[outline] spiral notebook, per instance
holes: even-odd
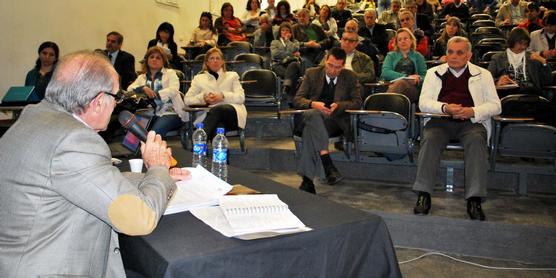
[[[219,198],[219,206],[213,207],[196,208],[191,209],[191,213],[196,217],[217,231],[228,237],[234,237],[246,240],[275,236],[285,234],[309,231],[312,229],[303,224],[291,211],[286,203],[280,200],[276,194],[257,194],[253,195],[226,195]]]

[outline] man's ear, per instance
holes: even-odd
[[[104,96],[105,95],[101,93],[97,95],[90,104],[93,109],[93,111],[97,112],[97,113],[102,111],[104,100],[105,102]]]

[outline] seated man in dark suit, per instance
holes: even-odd
[[[332,9],[331,16],[332,17],[336,20],[338,28],[344,28],[347,21],[351,19],[352,17],[351,11],[350,11],[346,9],[346,0],[337,0],[337,2],[334,8]]]
[[[375,53],[381,55],[384,57],[388,51],[388,36],[386,32],[386,25],[376,23],[377,16],[376,14],[376,10],[367,10],[364,15],[365,27],[361,28],[358,33],[361,37],[365,38],[370,40],[373,45],[378,49],[379,53]]]
[[[113,31],[107,34],[105,55],[106,54],[120,77],[120,88],[125,89],[135,80],[137,76],[135,70],[135,59],[133,55],[125,51],[121,50],[122,45],[123,41],[123,35],[115,31]]]
[[[329,157],[328,144],[329,136],[341,133],[349,137],[350,127],[349,115],[344,110],[349,109],[359,109],[361,105],[360,86],[355,73],[344,68],[346,57],[345,51],[340,48],[333,48],[326,54],[326,61],[324,66],[313,68],[307,70],[303,81],[294,99],[294,106],[298,109],[310,109],[303,113],[301,122],[303,146],[299,163],[298,173],[304,178],[299,189],[316,194],[313,178],[320,175],[321,164],[323,166],[327,183],[332,185],[343,179]]]
[[[441,18],[452,16],[458,17],[463,23],[467,23],[470,17],[469,7],[464,3],[463,4],[461,0],[453,0],[455,1],[445,6],[440,15]]]

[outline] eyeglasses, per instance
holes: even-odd
[[[125,98],[125,96],[124,91],[120,89],[116,94],[111,93],[102,91],[101,93],[112,96],[115,100],[116,104],[118,104],[122,103]]]
[[[343,38],[340,40],[353,43],[354,42],[358,42],[358,39],[353,39]]]
[[[401,21],[399,22],[403,22],[408,21],[411,19],[409,18],[403,18],[399,20]]]

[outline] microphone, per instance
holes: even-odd
[[[146,129],[140,125],[135,115],[130,112],[126,110],[124,110],[119,113],[118,118],[118,119],[120,123],[124,128],[128,130],[140,140],[144,142],[146,142],[147,138],[147,133],[148,133]]]
[[[147,138],[147,130],[143,127],[141,125],[137,119],[134,114],[126,110],[122,110],[118,116],[118,120],[123,127],[129,131],[139,139],[143,142],[146,142]],[[171,156],[171,167],[175,167],[177,165],[177,161]]]

